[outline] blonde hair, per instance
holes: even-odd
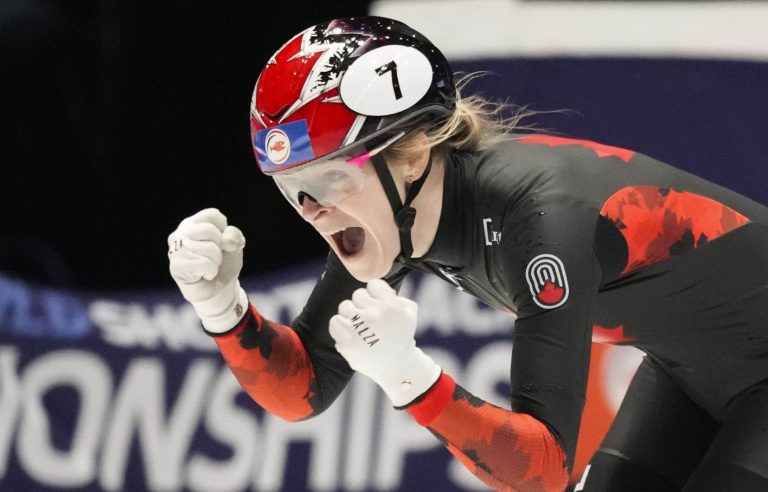
[[[474,72],[460,77],[457,82],[456,106],[454,112],[438,125],[428,122],[419,122],[408,133],[385,151],[384,155],[388,162],[407,160],[409,156],[426,151],[424,135],[426,137],[426,148],[443,155],[455,150],[465,150],[471,152],[486,149],[509,138],[512,132],[535,129],[532,125],[522,125],[521,120],[537,113],[529,109],[504,102],[490,100],[476,95],[462,96],[461,92],[469,82],[485,74],[481,72]]]

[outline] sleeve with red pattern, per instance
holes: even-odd
[[[314,370],[306,350],[296,332],[289,327],[265,320],[253,306],[249,306],[249,312],[234,329],[214,337],[225,360],[243,388],[253,400],[266,410],[289,421],[301,420],[312,416],[315,412],[313,405],[315,378]]]
[[[353,278],[334,254],[328,256],[324,272],[310,296],[303,310],[290,327],[266,319],[252,306],[238,325],[228,332],[214,336],[222,354],[233,373],[251,398],[268,411],[290,421],[305,419],[318,415],[332,404],[347,384],[353,372],[344,359],[335,349],[333,340],[328,331],[328,321],[337,311],[340,302],[351,297],[354,290],[364,285]],[[386,280],[394,287],[398,289],[406,272],[397,272]]]
[[[497,407],[475,397],[456,384],[450,376],[444,374],[422,400],[408,407],[407,411],[422,425],[426,426],[470,471],[495,490],[535,492],[563,491],[568,484],[568,473],[565,454],[558,442],[546,425],[528,414],[516,413]]]

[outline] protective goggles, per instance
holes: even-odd
[[[294,208],[301,211],[304,199],[308,198],[323,206],[328,207],[334,206],[353,194],[361,192],[365,184],[365,173],[363,169],[366,162],[372,157],[385,149],[403,136],[406,132],[400,132],[372,150],[357,154],[353,152],[354,157],[336,157],[302,169],[294,173],[275,175],[273,177],[279,189]]]

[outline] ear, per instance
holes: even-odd
[[[418,180],[422,175],[429,161],[430,151],[428,138],[424,132],[420,132],[413,136],[413,149],[418,149],[409,156],[407,164],[407,172],[406,179],[409,183]]]

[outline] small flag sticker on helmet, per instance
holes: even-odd
[[[273,172],[288,168],[292,164],[314,159],[314,152],[310,140],[306,120],[295,121],[263,130],[256,133],[253,144],[260,167],[266,172]]]
[[[265,138],[265,151],[269,160],[276,164],[282,164],[287,160],[290,155],[291,149],[290,140],[283,130],[276,128],[274,128],[269,130]]]
[[[556,256],[549,254],[541,254],[532,259],[528,264],[526,268],[526,277],[534,302],[539,306],[545,309],[551,309],[560,306],[566,302],[569,292],[569,288],[564,266],[561,260]]]

